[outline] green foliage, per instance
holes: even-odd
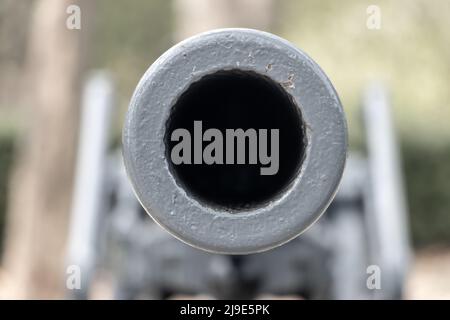
[[[422,246],[435,243],[450,244],[450,143],[445,147],[440,146],[438,147],[431,145],[426,146],[409,141],[403,144],[403,158],[409,206],[411,227],[414,242],[416,246]]]
[[[13,135],[0,135],[0,252],[1,254],[3,235],[7,205],[7,201],[9,181],[9,176],[11,171],[13,158],[14,140]]]
[[[425,0],[397,1],[380,0],[373,2],[355,0],[339,1],[292,0],[278,2],[283,5],[279,28],[279,34],[297,45],[304,50],[321,66],[332,81],[340,96],[349,120],[349,130],[352,141],[358,141],[360,133],[355,122],[362,91],[370,81],[382,81],[391,92],[397,127],[404,137],[420,137],[420,141],[414,142],[427,144],[435,141],[437,136],[444,143],[450,142],[450,127],[447,122],[450,117],[450,39],[449,17],[450,2],[446,0],[429,1]],[[368,30],[366,23],[368,16],[366,8],[371,4],[379,6],[381,13],[381,28],[377,30]]]

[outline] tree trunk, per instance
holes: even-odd
[[[244,27],[269,31],[273,27],[274,19],[274,0],[175,0],[174,4],[176,29],[175,27],[175,39],[179,41],[195,34],[217,28]]]
[[[10,293],[13,298],[54,298],[63,296],[65,282],[64,273],[65,243],[69,217],[78,120],[81,38],[82,30],[69,30],[66,26],[66,20],[70,14],[66,13],[67,6],[78,3],[73,0],[40,0],[35,3],[35,9],[31,21],[25,68],[25,85],[22,94],[25,100],[27,123],[27,130],[19,146],[16,165],[11,181],[4,262],[7,275],[14,285],[15,292]]]

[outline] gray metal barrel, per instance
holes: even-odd
[[[181,42],[167,51],[149,68],[140,81],[131,100],[123,132],[123,154],[128,174],[138,199],[152,218],[175,237],[195,247],[212,252],[231,254],[245,254],[263,251],[283,244],[296,237],[316,221],[329,205],[335,194],[345,166],[347,147],[347,131],[344,113],[336,92],[325,74],[314,61],[287,41],[269,33],[247,29],[220,29],[201,34]]]

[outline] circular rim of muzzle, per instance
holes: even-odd
[[[246,254],[264,251],[286,243],[299,235],[315,222],[327,208],[336,193],[345,165],[347,149],[347,126],[340,100],[330,81],[317,64],[304,53],[285,40],[269,33],[248,29],[219,29],[197,35],[181,42],[170,49],[151,65],[140,81],[131,100],[123,132],[123,152],[126,169],[137,197],[144,208],[157,223],[178,239],[197,248],[216,253],[233,254]],[[164,138],[166,123],[173,105],[189,85],[206,75],[222,70],[238,69],[252,71],[268,77],[280,84],[293,98],[301,113],[307,140],[303,162],[298,174],[287,190],[264,206],[231,214],[224,210],[206,205],[193,198],[178,184],[170,169],[166,157]]]

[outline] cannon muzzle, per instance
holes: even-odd
[[[297,236],[319,218],[334,197],[344,169],[347,149],[347,133],[345,117],[338,96],[329,80],[317,64],[304,53],[285,40],[268,33],[246,29],[223,29],[200,34],[175,45],[165,53],[149,68],[140,81],[131,100],[123,133],[123,154],[128,174],[139,201],[155,221],[177,238],[193,246],[212,252],[232,254],[245,254],[263,251],[283,244]]]

